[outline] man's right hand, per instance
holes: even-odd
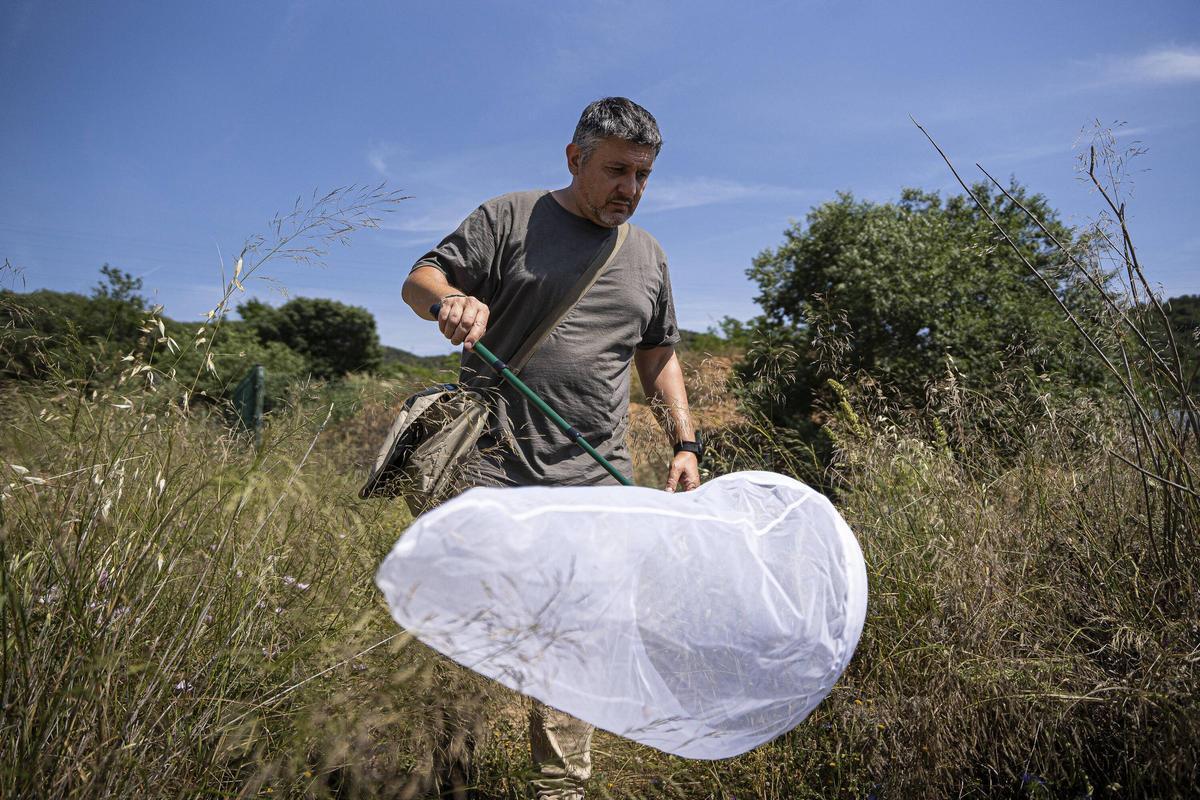
[[[469,351],[483,335],[486,330],[489,317],[489,307],[475,297],[449,296],[439,300],[441,306],[437,320],[442,334],[456,346],[463,344]]]
[[[456,346],[463,344],[469,349],[481,338],[487,326],[489,315],[488,306],[449,283],[441,270],[433,264],[418,264],[408,275],[402,288],[402,298],[423,319],[435,319],[431,312],[431,307],[441,305],[436,317],[441,333]]]

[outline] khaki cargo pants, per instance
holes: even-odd
[[[529,732],[532,758],[536,774],[531,783],[537,800],[582,800],[584,783],[590,778],[592,766],[590,750],[594,727],[565,713],[533,700],[529,717]]]
[[[532,699],[529,717],[529,735],[534,774],[530,786],[537,800],[581,800],[584,796],[584,786],[592,772],[591,749],[594,726]],[[491,485],[468,474],[453,487],[454,496],[475,485]],[[471,765],[467,763],[459,766],[463,773],[472,772]],[[468,763],[471,759],[471,752],[461,754]]]

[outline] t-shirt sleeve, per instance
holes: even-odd
[[[650,320],[638,345],[639,348],[646,349],[676,344],[680,341],[677,325],[669,272],[665,260],[660,262],[661,280]]]
[[[455,231],[446,236],[436,247],[417,260],[409,272],[424,266],[432,266],[442,271],[453,286],[466,294],[486,300],[492,295],[496,285],[496,234],[493,217],[482,204],[464,220]]]

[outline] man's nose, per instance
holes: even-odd
[[[639,188],[639,184],[635,175],[623,176],[619,184],[619,190],[623,196],[631,198],[637,196]]]

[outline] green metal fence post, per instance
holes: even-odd
[[[265,368],[261,365],[254,365],[238,384],[233,393],[233,403],[241,428],[253,433],[256,448],[261,447],[262,441],[263,412],[265,388]]]

